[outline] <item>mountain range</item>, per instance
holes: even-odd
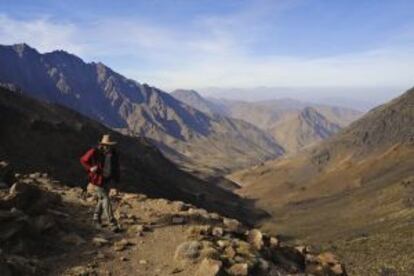
[[[200,175],[220,175],[235,169],[252,165],[280,156],[284,151],[269,134],[249,123],[220,115],[205,114],[177,100],[159,89],[126,78],[101,63],[86,63],[78,57],[61,50],[42,54],[24,43],[11,46],[0,46],[0,58],[2,62],[0,69],[0,83],[16,86],[24,93],[33,97],[66,106],[101,122],[107,126],[129,135],[148,137],[168,157],[186,169]]]
[[[374,109],[336,135],[293,156],[235,173],[229,178],[243,186],[238,192],[245,197],[257,200],[258,204],[271,213],[271,219],[261,222],[264,229],[277,229],[287,235],[311,242],[321,243],[335,251],[345,259],[347,263],[358,263],[358,267],[351,271],[353,275],[370,275],[389,267],[394,267],[396,275],[408,275],[402,268],[407,267],[414,268],[414,262],[400,260],[400,256],[406,256],[408,260],[413,260],[412,249],[412,231],[414,214],[413,203],[414,180],[413,176],[414,160],[414,88],[392,101]]]
[[[307,146],[325,139],[336,133],[342,128],[362,115],[362,112],[348,108],[310,103],[303,102],[291,99],[284,99],[259,102],[246,102],[226,99],[204,98],[200,94],[193,90],[181,90],[176,90],[171,93],[177,99],[203,112],[210,114],[218,114],[229,117],[243,120],[256,126],[272,136],[278,144],[284,148],[285,152],[290,154],[295,153]]]

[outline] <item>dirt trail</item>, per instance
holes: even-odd
[[[117,233],[111,232],[108,226],[97,230],[92,224],[92,215],[96,201],[92,189],[83,198],[81,188],[69,188],[41,173],[34,173],[29,175],[17,175],[14,184],[10,187],[4,184],[0,190],[0,275],[155,275],[205,276],[210,275],[301,275],[305,272],[320,275],[346,275],[344,268],[332,254],[328,253],[319,254],[306,247],[295,248],[284,245],[275,237],[267,235],[256,229],[250,229],[236,220],[219,215],[180,201],[150,198],[142,194],[120,193],[112,197],[115,215],[121,226],[121,231]]]

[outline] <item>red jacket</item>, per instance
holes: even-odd
[[[80,159],[81,163],[88,173],[89,182],[97,186],[103,186],[105,182],[103,175],[103,168],[105,160],[105,155],[102,151],[97,148],[92,148],[86,152]],[[120,172],[119,165],[118,156],[115,150],[112,150],[111,153],[113,155],[111,159],[112,161],[111,168],[112,166],[112,175],[111,179],[115,181],[115,182],[119,182],[120,176]],[[96,165],[97,169],[95,172],[89,170]]]

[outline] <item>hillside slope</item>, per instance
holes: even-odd
[[[120,153],[122,178],[121,182],[123,190],[141,192],[151,196],[156,196],[196,203],[202,207],[235,217],[252,219],[251,223],[265,213],[250,209],[249,202],[240,199],[232,193],[198,179],[191,175],[180,170],[146,139],[124,136],[80,114],[62,106],[41,102],[15,92],[0,88],[0,158],[13,164],[21,172],[39,170],[47,172],[57,179],[71,186],[80,186],[86,183],[86,175],[79,162],[79,158],[90,147],[96,145],[102,134],[109,133],[118,143],[118,149]]]
[[[249,124],[218,115],[212,116],[203,113],[177,100],[168,94],[154,87],[125,78],[101,63],[86,63],[78,57],[63,51],[58,51],[42,54],[25,44],[10,46],[0,46],[0,58],[2,62],[0,69],[0,83],[13,84],[29,95],[49,102],[58,103],[73,109],[110,127],[131,135],[147,137],[153,139],[166,156],[189,170],[213,175],[222,174],[234,169],[244,167],[278,157],[284,150],[268,135],[259,129]]]
[[[335,136],[292,157],[239,172],[230,177],[244,186],[239,192],[247,197],[257,199],[259,205],[272,213],[272,219],[263,222],[264,229],[271,230],[275,227],[286,234],[295,236],[308,241],[321,242],[334,249],[349,263],[359,264],[351,272],[355,275],[376,275],[378,271],[390,269],[399,275],[411,275],[414,270],[412,248],[412,222],[414,218],[413,202],[414,180],[413,176],[414,154],[414,88],[396,99],[373,110]]]

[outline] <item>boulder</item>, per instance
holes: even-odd
[[[269,247],[271,248],[275,248],[279,246],[280,244],[279,240],[275,237],[270,237],[269,242]]]
[[[328,275],[347,275],[344,267],[338,260],[335,255],[329,252],[319,254],[318,256],[312,258],[307,255],[306,262],[306,273],[313,274],[317,276]]]
[[[223,218],[223,222],[224,226],[227,231],[232,232],[238,233],[240,234],[244,232],[243,228],[241,224],[238,220],[235,219]]]
[[[227,246],[223,251],[224,254],[226,258],[231,259],[232,259],[236,256],[236,252],[232,246]]]
[[[199,258],[201,249],[203,248],[202,243],[197,241],[189,241],[181,244],[177,247],[175,252],[174,259],[178,261],[188,261],[193,262],[197,260]]]
[[[201,263],[197,271],[196,272],[195,276],[214,276],[221,275],[222,273],[222,262],[220,261],[208,258],[205,258]]]
[[[222,237],[224,233],[224,232],[223,228],[219,227],[214,227],[212,230],[212,235],[216,237]]]
[[[253,229],[249,231],[247,237],[248,242],[257,250],[261,250],[264,244],[263,239],[263,235],[260,230],[256,229]]]
[[[42,214],[45,210],[61,203],[61,198],[58,194],[54,193],[46,192],[41,190],[36,186],[22,182],[15,182],[9,190],[9,194],[5,200],[5,204],[10,208],[14,207],[27,213],[31,215]]]
[[[219,240],[216,242],[217,244],[220,248],[224,248],[230,245],[230,241],[226,240]]]
[[[98,246],[102,246],[108,244],[109,244],[109,240],[106,239],[101,237],[94,237],[92,241],[93,243],[94,244]]]
[[[236,276],[247,276],[249,271],[248,270],[248,265],[245,263],[239,263],[232,265],[227,271],[229,275]]]
[[[37,179],[42,177],[42,174],[40,172],[37,172],[29,174],[29,178],[33,179]]]

